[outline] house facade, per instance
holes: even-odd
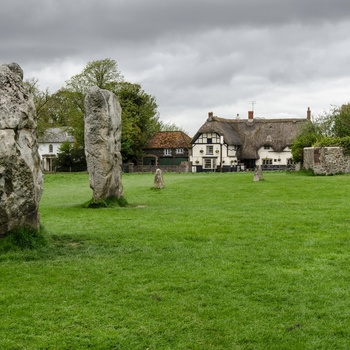
[[[39,149],[38,149],[40,157],[42,161],[42,167],[44,171],[49,171],[49,172],[54,170],[53,165],[53,161],[57,156],[60,146],[65,142],[69,142],[73,144],[75,140],[72,135],[70,135],[66,128],[62,128],[56,127],[58,128],[50,128],[46,129],[43,135],[38,138]]]
[[[209,113],[207,121],[202,125],[191,141],[192,147],[192,155],[191,159],[193,172],[211,171],[223,171],[252,170],[260,164],[264,170],[286,169],[293,166],[292,156],[290,148],[294,140],[299,134],[303,126],[311,117],[311,111],[308,109],[306,118],[284,119],[269,119],[255,118],[252,111],[248,111],[248,119],[225,119],[214,116],[212,112]]]
[[[144,165],[153,165],[157,166],[166,165],[170,166],[175,165],[180,165],[182,161],[188,162],[190,154],[191,148],[191,139],[188,135],[181,131],[162,131],[156,133],[148,142],[143,150],[144,152],[144,156],[142,161]]]

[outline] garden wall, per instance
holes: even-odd
[[[304,157],[303,166],[306,170],[312,170],[317,175],[331,175],[339,173],[350,173],[350,155],[345,155],[342,147],[309,147],[304,149],[303,153]]]
[[[181,162],[181,164],[179,165],[133,165],[132,163],[124,165],[123,166],[123,171],[127,173],[155,173],[156,169],[161,169],[163,173],[164,172],[170,172],[185,173],[189,172],[190,166],[189,167],[189,162]]]

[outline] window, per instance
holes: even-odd
[[[206,146],[206,154],[209,155],[213,155],[213,146]]]
[[[295,163],[292,158],[288,158],[287,161],[287,165],[291,165],[295,164]]]
[[[208,144],[212,144],[212,138],[207,138],[207,142]]]
[[[272,165],[272,159],[268,158],[266,158],[262,160],[262,164],[265,165]]]
[[[266,150],[270,150],[270,146],[268,145],[264,145],[264,149]]]
[[[49,153],[53,153],[53,146],[51,143],[49,146]]]
[[[214,169],[216,165],[216,160],[211,158],[210,159],[206,158],[204,160],[203,168],[206,169]]]
[[[164,150],[164,155],[166,155],[170,156],[171,154],[171,149],[168,148]]]
[[[182,148],[177,148],[176,150],[176,154],[183,154],[184,153],[184,149]]]

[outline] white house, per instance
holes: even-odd
[[[65,142],[69,142],[74,143],[74,138],[67,130],[67,128],[59,127],[61,128],[49,128],[45,130],[44,134],[40,137],[38,137],[39,150],[39,154],[42,161],[43,170],[48,171],[53,171],[53,158],[57,157],[57,153],[61,145]]]
[[[311,119],[311,112],[308,108],[307,118],[281,119],[269,119],[255,118],[252,111],[248,111],[248,119],[226,119],[213,116],[212,112],[209,113],[207,121],[202,125],[191,141],[192,147],[192,168],[194,172],[209,171],[227,171],[253,169],[260,164],[263,169],[286,169],[292,165],[292,156],[290,147],[295,139],[299,134],[303,125]]]

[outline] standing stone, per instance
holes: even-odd
[[[121,178],[121,167],[122,163],[121,152],[121,129],[122,125],[120,104],[115,94],[97,87],[92,87],[85,97],[85,151],[90,181],[90,186],[93,191],[93,201],[115,197],[120,198],[124,196]]]
[[[0,235],[4,235],[11,230],[23,227],[39,228],[40,224],[38,209],[43,189],[43,176],[40,165],[40,159],[36,134],[36,111],[32,97],[23,83],[23,72],[20,66],[15,63],[0,66]]]
[[[261,165],[259,165],[255,168],[254,173],[254,182],[257,182],[263,180],[263,177]]]
[[[162,189],[165,185],[164,184],[164,180],[163,176],[162,171],[161,169],[157,169],[155,174],[154,183],[154,188],[158,189]]]

